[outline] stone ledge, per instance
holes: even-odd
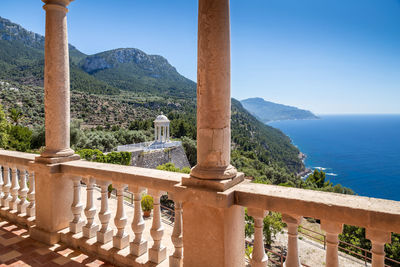
[[[200,188],[213,190],[219,192],[223,192],[244,181],[244,174],[242,173],[237,173],[237,174],[234,178],[223,180],[211,180],[201,179],[193,177],[182,177],[182,186]]]

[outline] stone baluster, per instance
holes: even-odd
[[[17,205],[19,201],[18,196],[19,185],[18,176],[18,169],[15,167],[11,169],[12,171],[12,178],[11,193],[12,198],[11,199],[9,203],[9,206],[10,210],[17,210]]]
[[[2,205],[4,208],[8,208],[9,206],[10,198],[11,200],[10,191],[11,186],[10,179],[10,170],[8,166],[3,166],[4,170],[3,181],[3,197],[1,201]]]
[[[35,202],[35,176],[34,172],[30,172],[29,175],[29,189],[28,193],[29,203],[28,207],[26,209],[26,214],[30,217],[36,216],[35,215],[35,211],[36,207]]]
[[[110,182],[102,181],[99,184],[101,188],[101,207],[100,211],[98,215],[101,223],[101,227],[100,231],[97,232],[97,241],[101,243],[105,244],[111,241],[112,241],[113,236],[113,232],[111,228],[109,226],[109,222],[111,218],[111,213],[108,208],[108,187],[110,184]]]
[[[379,230],[371,229],[366,229],[366,238],[370,240],[372,244],[372,267],[384,267],[385,265],[385,254],[384,247],[386,243],[390,243],[391,241],[391,234],[392,233]]]
[[[83,219],[82,220],[81,215],[83,208],[83,204],[82,204],[80,199],[81,189],[81,177],[77,176],[70,177],[73,182],[73,202],[71,206],[71,210],[73,215],[73,219],[69,224],[69,226],[70,232],[74,233],[78,233],[82,232],[82,227],[83,227],[85,223]]]
[[[20,200],[18,204],[17,205],[17,211],[19,214],[23,214],[26,213],[26,209],[29,203],[28,202],[26,198],[27,198],[28,189],[26,180],[28,173],[26,170],[21,170],[20,173],[20,184],[21,184],[20,188],[18,192],[20,197]]]
[[[253,217],[254,219],[254,243],[253,248],[252,257],[250,262],[252,267],[266,267],[268,263],[268,257],[265,252],[264,242],[263,237],[263,222],[264,218],[267,214],[267,211],[266,211],[259,209],[248,208],[248,215]]]
[[[145,228],[145,223],[143,219],[141,203],[141,194],[145,189],[135,186],[130,186],[129,189],[133,193],[134,201],[134,217],[132,222],[131,227],[135,235],[133,242],[130,243],[130,250],[131,254],[138,257],[146,253],[147,249],[147,242],[142,236],[143,232]]]
[[[285,267],[296,267],[300,266],[300,263],[298,251],[298,227],[301,223],[302,217],[298,216],[294,216],[286,214],[283,214],[282,217],[283,223],[284,221],[287,225],[288,231],[288,250],[285,263]]]
[[[123,200],[124,197],[123,194],[126,185],[122,184],[116,184],[117,194],[117,210],[114,222],[117,229],[117,233],[113,238],[113,245],[114,247],[119,249],[123,249],[129,245],[129,235],[127,235],[125,231],[125,227],[127,223],[127,218],[125,214]]]
[[[344,224],[335,222],[327,221],[322,220],[320,226],[321,224],[321,229],[325,231],[326,233],[326,241],[327,245],[326,254],[326,266],[329,267],[338,267],[339,265],[338,248],[339,240],[338,236],[343,230],[343,225]]]
[[[95,179],[93,178],[88,178],[90,179],[86,179],[87,183],[87,189],[86,187],[87,197],[87,201],[86,206],[84,211],[87,221],[86,225],[82,227],[83,235],[83,236],[87,238],[91,238],[95,237],[97,232],[99,229],[99,225],[97,225],[94,221],[94,220],[96,213],[96,207],[94,201],[94,191]]]
[[[182,202],[177,200],[175,200],[175,205],[174,203],[175,211],[174,222],[174,226],[171,238],[173,245],[174,243],[175,250],[173,254],[169,258],[169,266],[172,267],[182,267],[183,265],[183,240],[182,219]]]
[[[3,167],[5,166],[0,166],[0,207],[2,207],[1,200],[3,197],[4,196],[3,191],[4,179],[4,175],[3,173],[5,168]]]
[[[166,259],[166,247],[162,245],[161,241],[164,233],[164,228],[161,222],[160,198],[162,195],[162,191],[156,190],[149,190],[149,194],[153,197],[153,215],[152,226],[150,232],[152,238],[154,242],[152,247],[149,250],[149,261],[158,264]]]

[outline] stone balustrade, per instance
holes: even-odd
[[[251,266],[267,266],[268,258],[264,248],[263,235],[263,218],[271,211],[282,213],[283,220],[287,225],[288,233],[287,252],[285,267],[300,266],[299,258],[297,229],[303,217],[311,217],[321,220],[321,227],[327,234],[326,266],[339,266],[338,253],[338,235],[342,232],[343,224],[358,226],[366,228],[366,237],[372,241],[372,266],[384,266],[384,245],[390,242],[391,232],[400,233],[400,206],[398,202],[379,199],[283,187],[242,182],[223,192],[213,192],[200,187],[195,190],[181,185],[182,178],[188,178],[188,175],[157,170],[76,160],[58,164],[54,172],[60,173],[60,177],[71,181],[70,193],[71,197],[70,209],[63,211],[71,217],[69,227],[58,232],[59,239],[68,246],[79,249],[119,266],[141,266],[148,264],[153,266],[169,264],[169,266],[183,266],[184,253],[185,249],[182,217],[185,211],[185,203],[194,199],[205,205],[214,205],[222,207],[237,206],[247,207],[249,215],[254,217],[255,226],[253,256],[250,262]],[[2,168],[0,179],[1,217],[29,228],[35,228],[35,210],[42,208],[35,205],[35,190],[40,195],[40,188],[35,188],[35,178],[31,168],[35,155],[10,151],[0,150],[0,164]],[[165,236],[161,220],[160,197],[167,192],[170,199],[175,200],[175,216],[172,236]],[[150,232],[152,245],[143,237],[145,226],[140,203],[142,195],[146,191],[154,198],[154,208]],[[131,216],[127,216],[123,193],[128,190],[132,192],[134,212]],[[115,214],[110,209],[107,188],[111,183],[116,190],[116,200],[117,206]],[[166,238],[170,238],[175,249],[168,255],[165,245]],[[96,206],[95,191],[100,193],[100,205]],[[212,237],[206,245],[212,246]],[[86,195],[85,204],[82,198]],[[245,231],[239,228],[235,231]]]
[[[288,228],[288,249],[285,266],[290,267],[300,266],[298,246],[297,228],[302,217],[309,217],[321,220],[321,227],[327,234],[326,266],[331,267],[339,266],[338,253],[338,236],[342,231],[343,224],[362,227],[366,229],[366,238],[372,242],[372,267],[384,267],[384,245],[391,242],[391,233],[400,233],[400,207],[399,202],[380,199],[324,192],[268,185],[243,183],[235,187],[234,196],[234,203],[248,208],[250,216],[254,216],[255,222],[263,218],[260,214],[267,211],[280,212]],[[253,252],[254,266],[268,266],[265,260],[266,256],[261,254],[263,242],[255,242]],[[255,241],[262,239],[262,231],[255,231]]]
[[[36,206],[35,201],[35,174],[30,167],[30,162],[34,159],[35,155],[26,153],[11,151],[0,150],[0,216],[10,221],[29,227],[34,223]]]
[[[184,174],[127,166],[89,162],[80,160],[60,164],[60,170],[63,174],[64,179],[71,179],[73,182],[71,212],[73,218],[70,223],[69,229],[61,232],[61,241],[73,247],[81,249],[88,253],[95,253],[100,258],[118,265],[140,266],[146,263],[157,265],[166,261],[168,257],[166,248],[162,241],[165,240],[164,229],[161,219],[160,200],[161,195],[168,193],[169,198],[178,191],[176,187]],[[169,266],[182,266],[183,255],[182,250],[182,205],[181,201],[176,201],[175,206],[177,211],[173,230],[171,238],[176,250],[169,258]],[[153,197],[153,213],[150,234],[153,241],[151,247],[143,237],[145,226],[141,204],[141,197],[145,191]],[[109,210],[108,203],[107,189],[110,184],[116,189],[117,207],[113,221],[117,231],[113,231],[110,227],[112,216]],[[132,192],[134,199],[134,212],[133,217],[127,217],[124,202],[124,193],[127,189]],[[94,204],[94,187],[100,188],[101,194],[101,202],[100,211]],[[86,184],[86,204],[82,203],[81,196],[82,184]],[[95,223],[96,215],[100,219],[101,225]],[[130,236],[128,232],[129,226],[134,234]]]

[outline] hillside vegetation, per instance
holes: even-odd
[[[171,132],[173,137],[185,140],[184,147],[193,166],[196,162],[196,124],[196,86],[194,82],[182,76],[161,56],[149,55],[138,49],[117,49],[88,56],[70,45],[71,79],[71,117],[77,121],[74,131],[78,133],[73,135],[76,140],[70,140],[76,149],[91,149],[102,148],[109,151],[115,145],[134,142],[132,135],[123,131],[145,131],[139,140],[152,138],[151,120],[163,111],[171,120]],[[44,40],[42,36],[28,31],[6,19],[0,18],[0,100],[6,112],[12,108],[22,111],[23,117],[20,123],[34,131],[33,136],[42,136],[44,120],[43,89]],[[290,139],[279,130],[264,125],[242,107],[239,101],[232,99],[232,163],[247,175],[264,182],[279,183],[297,179],[296,174],[305,168],[298,157],[299,151],[291,144]],[[38,149],[41,141],[35,141],[29,149]],[[147,126],[142,130],[143,122]],[[117,136],[110,132],[118,132]]]

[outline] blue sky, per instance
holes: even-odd
[[[319,114],[362,113],[400,113],[400,0],[231,0],[232,78],[232,96],[238,99],[244,99],[250,97],[262,97],[268,100],[309,109]],[[165,57],[184,75],[192,80],[196,80],[197,26],[197,0],[76,0],[70,4],[69,21],[69,42],[85,53],[90,54],[121,47],[135,47],[151,54],[159,54]],[[42,4],[40,0],[0,0],[0,16],[7,18],[35,32],[44,34],[44,12],[41,8]]]

